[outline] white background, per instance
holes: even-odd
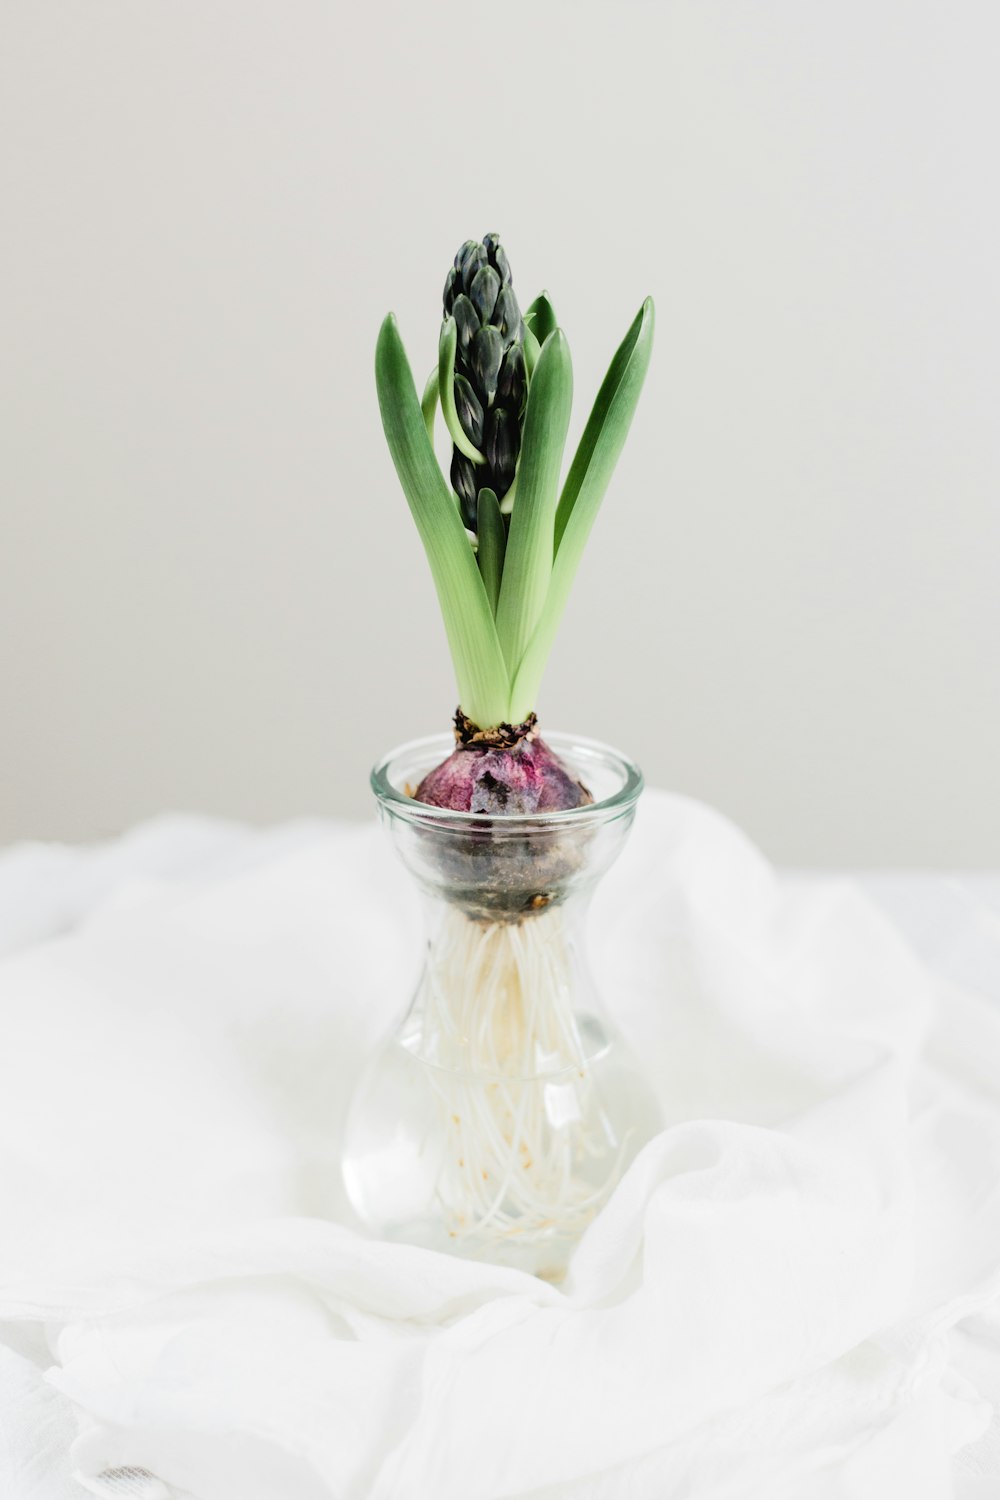
[[[633,434],[588,551],[539,705],[544,723],[614,741],[642,761],[651,781],[708,799],[744,824],[774,858],[804,864],[997,865],[1000,852],[1000,603],[999,10],[994,4],[778,0],[627,4],[340,5],[316,0],[5,0],[0,11],[0,482],[0,838],[101,836],[165,806],[268,820],[296,813],[368,815],[367,765],[392,743],[447,727],[456,693],[428,570],[382,441],[371,374],[375,331],[394,308],[420,380],[434,361],[443,275],[459,242],[500,230],[523,302],[548,287],[575,355],[577,433],[610,354],[647,291],[658,300],[658,348]]]

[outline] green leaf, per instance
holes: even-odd
[[[572,371],[568,344],[562,331],[557,329],[545,341],[529,388],[517,476],[517,500],[513,508],[496,619],[498,635],[512,678],[536,626],[546,598],[552,566],[555,516],[560,470],[572,403]]]
[[[500,502],[500,507],[501,515],[508,516],[512,514],[516,498],[517,486],[517,473],[515,472],[514,479]]]
[[[624,443],[636,408],[652,352],[654,311],[652,299],[647,298],[615,355],[597,397],[568,474],[556,514],[554,530],[554,558],[550,584],[538,624],[521,661],[517,663],[511,705],[511,722],[517,722],[533,709],[545,667],[587,539]]]
[[[485,460],[483,455],[470,440],[464,431],[459,420],[455,404],[454,389],[457,330],[454,317],[447,317],[442,324],[439,345],[438,391],[441,408],[448,430],[455,447],[475,464],[483,464]]]
[[[580,511],[574,528],[575,542],[581,552],[625,442],[644,382],[652,350],[654,327],[654,306],[651,298],[647,297],[614,356],[596,399],[566,480],[556,516],[555,545],[558,550],[574,513]]]
[[[436,367],[428,377],[421,401],[421,411],[429,439],[432,445],[434,440],[434,427],[438,401],[438,371]]]
[[[547,293],[543,291],[530,305],[524,315],[525,325],[530,328],[540,346],[544,344],[545,340],[557,328],[557,321],[554,309]]]
[[[478,546],[477,559],[492,611],[495,613],[500,590],[506,543],[506,531],[495,492],[489,488],[483,488],[478,494],[478,513],[477,526]]]
[[[481,727],[491,727],[505,719],[509,681],[487,593],[451,491],[440,470],[426,430],[413,379],[393,314],[388,315],[381,326],[376,348],[375,373],[382,422],[390,452],[429,561],[456,672],[461,703],[466,714]]]

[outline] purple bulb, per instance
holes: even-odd
[[[593,800],[588,790],[576,780],[534,729],[534,716],[522,726],[500,726],[498,731],[459,745],[446,760],[426,775],[416,790],[415,799],[433,806],[500,817],[550,812],[581,806]],[[474,732],[476,727],[455,716],[459,735],[464,738],[463,724]],[[495,743],[499,740],[514,739],[514,743]]]

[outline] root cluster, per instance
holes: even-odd
[[[618,1175],[626,1141],[616,1139],[593,1071],[600,1058],[587,1058],[574,1013],[572,952],[566,937],[562,908],[555,906],[523,921],[474,921],[454,907],[448,910],[425,977],[422,1057],[430,1066],[448,1142],[436,1192],[450,1235],[460,1239],[578,1235],[600,1207]]]

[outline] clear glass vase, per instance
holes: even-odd
[[[644,1075],[603,1009],[588,968],[585,939],[588,899],[626,840],[643,782],[638,768],[609,747],[555,733],[545,741],[594,795],[592,804],[554,813],[492,817],[440,809],[413,800],[412,789],[455,748],[445,736],[410,743],[387,756],[371,773],[380,814],[424,898],[427,939],[423,969],[408,1011],[359,1079],[346,1124],[343,1166],[348,1195],[362,1221],[381,1236],[510,1265],[553,1279],[562,1277],[574,1244],[608,1197],[636,1152],[660,1126],[657,1108]]]

